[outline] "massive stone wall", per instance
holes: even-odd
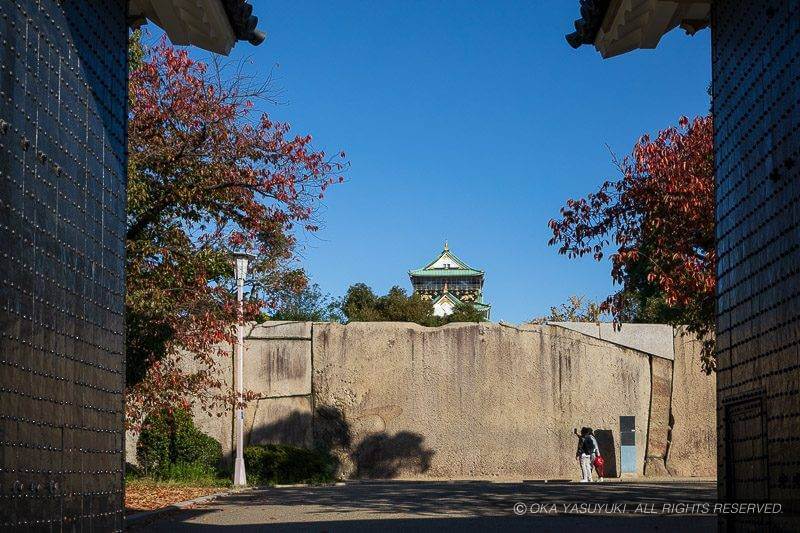
[[[497,324],[456,324],[434,329],[407,323],[354,323],[347,325],[315,323],[268,323],[250,328],[246,342],[245,387],[259,395],[246,411],[248,442],[327,446],[340,459],[342,475],[350,477],[508,477],[546,479],[576,478],[578,472],[574,458],[577,441],[572,430],[588,424],[595,429],[611,475],[619,474],[619,417],[634,415],[637,421],[637,471],[645,475],[714,476],[714,379],[699,372],[698,342],[661,326],[631,329],[610,342],[570,324],[516,327]],[[222,441],[225,453],[231,453],[231,417],[217,418],[194,412],[200,428]],[[622,345],[648,346],[660,356]],[[230,384],[232,360],[228,359],[225,373]]]
[[[635,415],[640,422],[648,419],[650,388],[648,357],[562,328],[542,326],[519,329],[495,324],[457,325],[433,329],[410,324],[360,323],[346,325],[314,325],[314,402],[340,411],[350,430],[352,442],[347,451],[352,463],[349,470],[358,476],[384,475],[450,477],[522,476],[541,478],[574,478],[576,439],[572,430],[587,424],[610,435],[604,446],[617,448],[619,415]],[[644,457],[644,432],[638,440],[640,457]]]
[[[0,256],[0,522],[0,529],[111,531],[123,528],[123,511],[124,263],[127,91],[127,3],[123,0],[17,0],[0,2]]]

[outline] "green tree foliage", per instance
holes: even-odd
[[[277,303],[275,312],[267,319],[276,320],[301,321],[330,322],[341,322],[343,319],[341,307],[341,302],[333,298],[329,294],[323,293],[318,284],[313,284],[299,291],[287,290],[279,291],[276,296]]]
[[[364,322],[385,320],[378,310],[378,298],[374,293],[370,287],[363,283],[357,283],[349,288],[343,301],[342,306],[345,317],[349,321],[364,321]]]
[[[395,322],[413,322],[421,325],[434,327],[453,322],[480,322],[485,321],[485,317],[471,305],[464,303],[458,304],[451,315],[444,317],[435,317],[432,301],[414,293],[409,296],[403,288],[396,286],[392,287],[386,295],[377,296],[370,287],[361,282],[350,287],[342,303],[343,312],[348,322],[390,321]]]
[[[686,305],[674,301],[671,306],[667,301],[666,294],[658,284],[647,278],[651,270],[649,259],[653,254],[650,250],[653,245],[648,238],[643,238],[641,245],[643,253],[634,260],[630,261],[624,275],[623,288],[620,292],[619,301],[624,301],[625,305],[621,306],[617,317],[619,322],[644,323],[689,324],[709,319],[696,316],[696,306]]]
[[[713,123],[711,115],[690,120],[682,116],[676,125],[660,131],[656,137],[644,136],[635,145],[632,153],[617,163],[621,174],[617,179],[605,181],[597,191],[578,199],[568,199],[558,218],[549,222],[553,234],[548,244],[559,246],[558,252],[571,258],[589,256],[600,262],[608,255],[611,265],[611,278],[621,288],[606,298],[600,307],[610,312],[615,321],[654,321],[688,325],[689,331],[703,339],[702,364],[707,373],[716,368],[713,333],[715,321],[717,256],[715,248]]]
[[[595,302],[589,300],[584,296],[572,295],[567,302],[555,307],[551,307],[548,320],[553,321],[586,322],[600,322],[603,313],[600,305]]]
[[[348,321],[401,321],[414,322],[424,325],[432,325],[433,307],[430,300],[424,300],[417,294],[407,295],[404,289],[397,286],[392,287],[385,296],[376,296],[370,287],[362,283],[350,287],[347,292],[342,307]]]
[[[137,458],[144,474],[157,478],[169,477],[175,466],[193,466],[212,471],[217,467],[222,458],[222,448],[219,442],[197,429],[189,412],[182,409],[167,410],[167,408],[146,417],[137,445]]]
[[[604,313],[601,308],[601,305],[589,300],[584,296],[573,295],[569,297],[568,301],[558,306],[551,307],[549,315],[532,319],[531,323],[543,324],[550,321],[555,322],[598,322],[602,320]]]
[[[467,303],[458,303],[454,309],[453,313],[444,318],[444,323],[467,322],[482,322],[486,321],[485,314],[474,307],[474,306]],[[443,320],[440,317],[439,320]]]

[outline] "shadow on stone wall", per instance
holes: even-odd
[[[279,444],[290,445],[300,447],[310,447],[312,443],[312,426],[313,422],[310,414],[298,411],[293,411],[289,415],[268,424],[256,426],[252,428],[247,442],[250,444]]]
[[[351,454],[355,465],[355,478],[393,478],[399,475],[410,475],[423,473],[429,470],[434,451],[423,447],[424,437],[416,433],[404,431],[390,436],[385,433],[373,434],[362,440]]]
[[[268,424],[252,428],[248,444],[283,444],[316,448],[328,454],[336,463],[338,476],[345,478],[362,478],[383,479],[401,476],[408,477],[423,474],[430,469],[432,457],[436,453],[424,444],[425,438],[417,433],[406,431],[390,434],[385,431],[361,433],[354,431],[353,424],[348,421],[340,409],[329,406],[318,406],[313,414],[295,411],[288,416]]]
[[[613,430],[607,429],[595,429],[594,434],[597,440],[599,449],[604,461],[605,477],[610,478],[619,477],[616,455],[617,448],[614,439]]]

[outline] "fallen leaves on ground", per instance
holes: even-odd
[[[126,513],[132,513],[157,509],[196,498],[225,491],[225,487],[203,486],[198,487],[165,482],[161,483],[150,481],[131,481],[126,484],[125,497]]]

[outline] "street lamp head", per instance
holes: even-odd
[[[235,273],[237,281],[243,281],[246,277],[248,269],[248,265],[249,261],[255,258],[256,256],[252,254],[244,252],[235,252],[233,255],[235,262]]]

